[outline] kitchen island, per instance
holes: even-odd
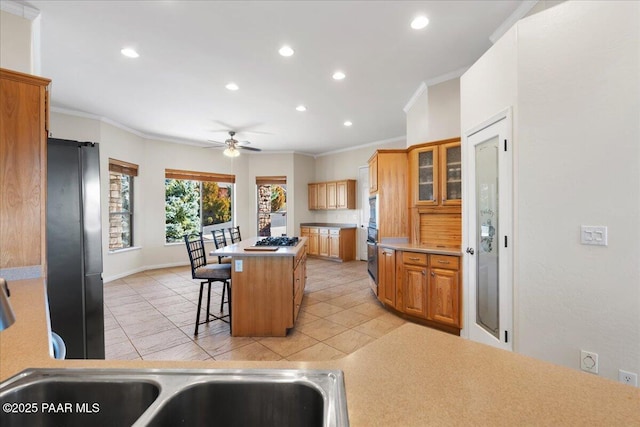
[[[257,246],[256,243],[262,238],[250,238],[211,252],[211,256],[227,256],[232,258],[231,294],[232,336],[286,336],[287,330],[293,327],[299,312],[304,292],[306,273],[306,253],[307,237],[301,237],[294,246]]]
[[[431,329],[407,323],[340,360],[311,362],[167,361],[74,360],[55,360],[49,354],[45,283],[41,278],[12,282],[10,300],[16,316],[16,323],[0,333],[0,382],[28,368],[211,369],[339,369],[344,372],[350,425],[354,427],[365,426],[423,426],[430,425],[483,426],[511,426],[534,425],[563,426],[640,426],[640,389],[625,385],[593,375],[491,347]]]

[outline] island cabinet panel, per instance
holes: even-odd
[[[46,217],[46,150],[48,118],[48,87],[50,80],[0,68],[0,270],[29,267],[36,268],[42,277],[46,272],[46,233],[45,229]]]

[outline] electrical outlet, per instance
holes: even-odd
[[[580,365],[582,370],[591,373],[598,374],[598,355],[597,353],[581,350],[581,360]]]
[[[238,272],[242,272],[243,270],[243,260],[235,260],[235,271]]]
[[[627,371],[620,369],[619,372],[618,378],[621,383],[629,385],[636,387],[638,387],[638,375],[635,373]]]

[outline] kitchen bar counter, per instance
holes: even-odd
[[[210,252],[209,255],[214,256],[274,256],[278,257],[287,256],[295,256],[301,249],[304,246],[306,238],[301,238],[296,246],[281,246],[275,251],[244,250],[248,247],[250,249],[254,247],[256,242],[264,238],[259,237],[255,237],[251,238],[245,239],[235,244],[231,244],[219,249]]]
[[[27,368],[157,368],[161,369],[218,368],[224,369],[263,368],[340,369],[344,371],[350,422],[352,426],[498,425],[510,426],[531,425],[566,426],[605,425],[640,426],[640,390],[589,374],[490,347],[431,329],[408,323],[342,359],[324,362],[230,362],[55,360],[49,356],[44,287],[40,279],[10,282],[12,294],[10,299],[17,318],[16,323],[0,334],[0,380],[5,379]]]

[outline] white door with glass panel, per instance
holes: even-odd
[[[467,172],[465,206],[467,226],[466,244],[468,305],[467,327],[469,339],[507,350],[513,350],[513,332],[512,233],[512,148],[510,144],[510,115],[506,112],[492,123],[466,137]]]

